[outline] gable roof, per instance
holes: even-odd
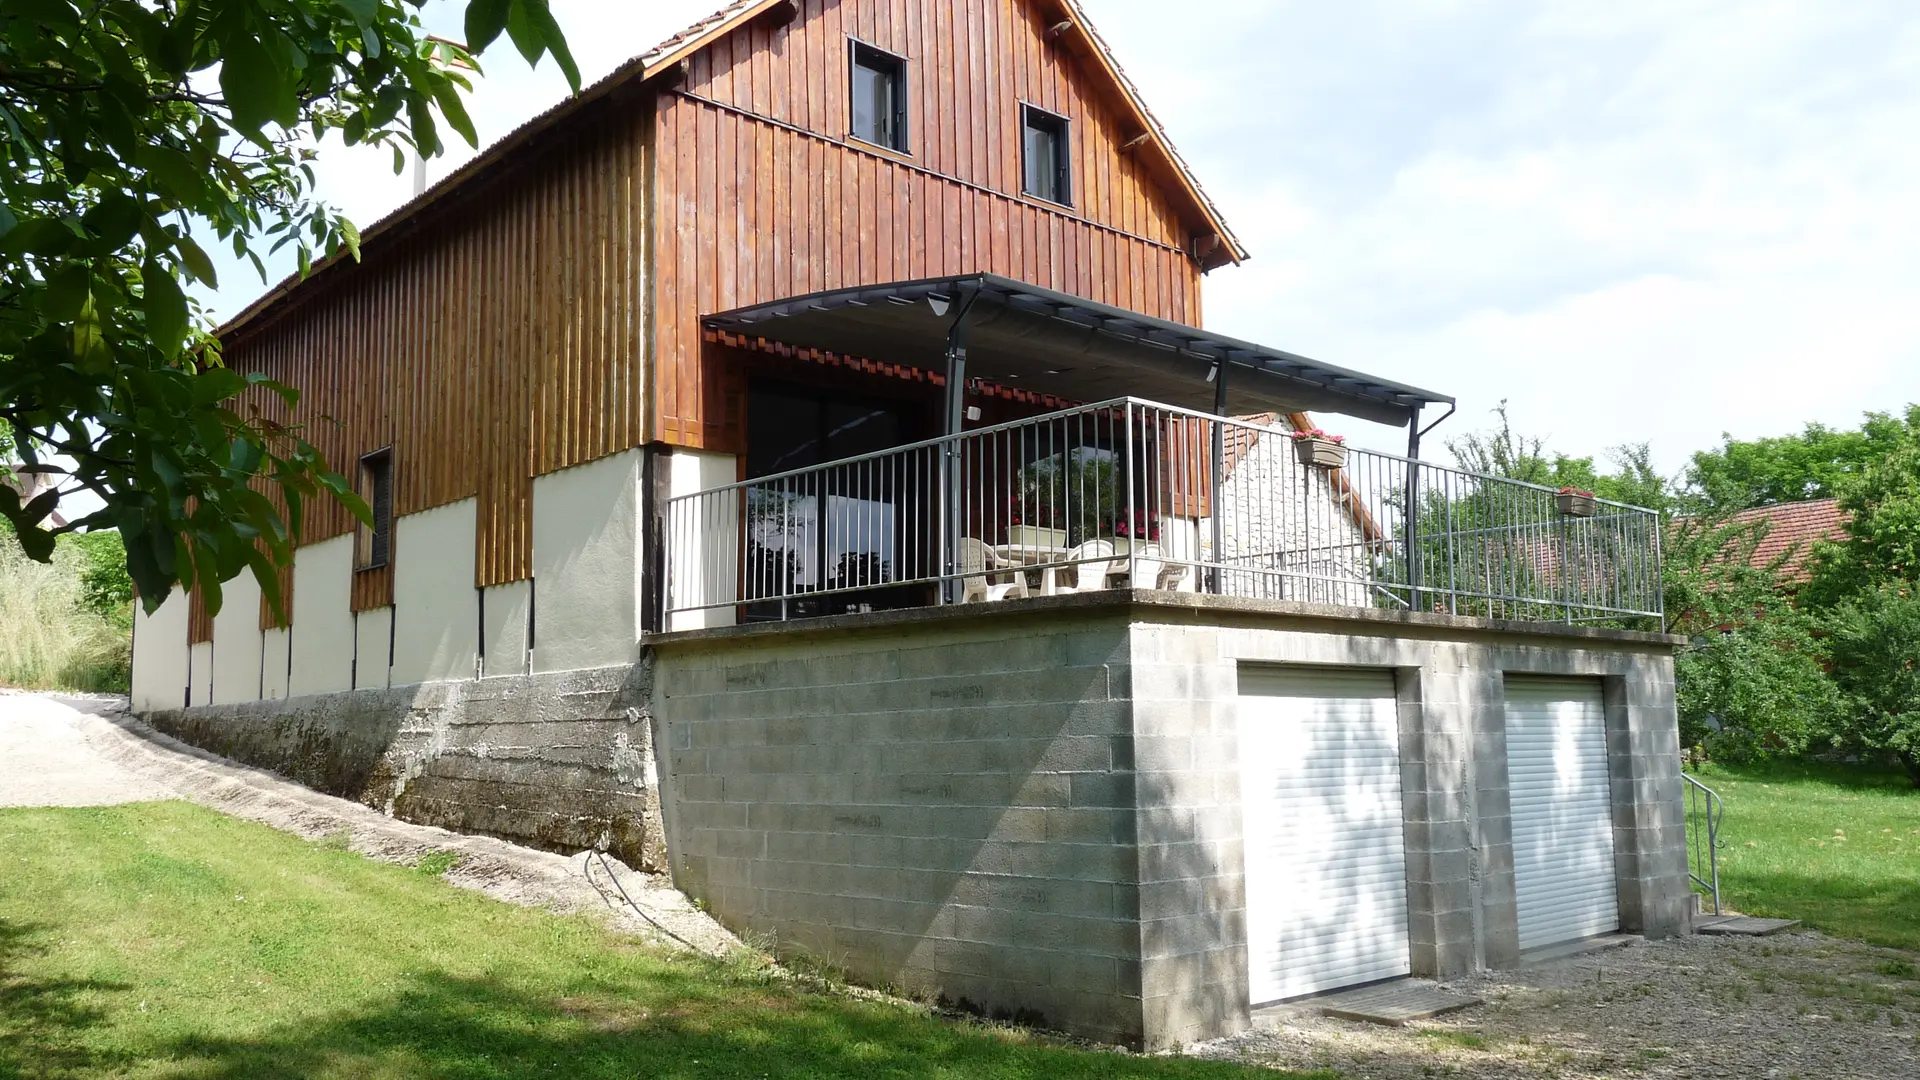
[[[1816,542],[1846,540],[1849,517],[1834,498],[1760,506],[1737,512],[1728,519],[1732,525],[1749,525],[1765,521],[1768,528],[1756,546],[1749,561],[1755,567],[1769,567],[1779,560],[1782,577],[1789,583],[1802,584],[1810,579],[1811,572],[1807,564]]]
[[[628,85],[642,85],[672,70],[682,61],[774,9],[793,10],[794,0],[735,0],[647,50],[503,136],[472,159],[360,232],[362,245],[403,228],[456,191],[486,178],[493,168],[553,128]],[[1073,27],[1086,36],[1097,69],[1108,76],[1116,93],[1141,124],[1150,141],[1164,154],[1182,192],[1221,239],[1216,252],[1198,257],[1203,266],[1219,265],[1220,258],[1236,264],[1249,257],[1168,139],[1162,128],[1080,9],[1077,0],[1052,0],[1069,13]],[[231,345],[230,336],[247,327],[306,280],[294,273],[281,281],[221,326],[215,334]],[[344,251],[314,263],[308,280],[347,257]]]

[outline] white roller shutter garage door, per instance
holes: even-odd
[[[1611,803],[1602,692],[1597,680],[1508,676],[1506,683],[1507,746],[1520,949],[1527,950],[1612,932],[1618,928]]]
[[[1245,839],[1251,1003],[1256,1005],[1410,973],[1397,711],[1392,672],[1351,669],[1242,668],[1239,729]]]

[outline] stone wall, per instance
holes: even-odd
[[[651,730],[649,669],[643,665],[333,693],[280,700],[148,712],[145,718],[161,731],[234,759],[277,772],[317,790],[361,802],[407,821],[484,834],[567,853],[589,848],[604,849],[632,866],[657,872],[667,868]]]

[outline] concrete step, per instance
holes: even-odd
[[[1523,951],[1520,955],[1518,966],[1522,968],[1535,967],[1572,957],[1603,950],[1624,947],[1643,939],[1638,935],[1627,933],[1612,933]]]
[[[1699,934],[1755,937],[1768,936],[1799,926],[1800,920],[1727,915],[1706,917],[1694,920],[1693,931]]]
[[[1432,983],[1421,980],[1401,979],[1336,993],[1297,1003],[1329,1017],[1392,1026],[1399,1026],[1482,1004],[1484,999],[1441,990]]]

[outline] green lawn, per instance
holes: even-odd
[[[1107,1077],[1220,1078],[1278,1074],[1212,1063],[1084,1051],[984,1025],[951,1023],[916,1009],[802,989],[759,970],[671,956],[582,920],[509,906],[448,885],[424,871],[385,865],[179,802],[96,809],[0,811],[0,1077],[441,1077],[468,1080],[515,1077]]]
[[[1706,766],[1695,775],[1722,795],[1726,806],[1721,835],[1730,844],[1722,853],[1723,896],[1737,909],[1750,914],[1798,918],[1823,931],[1876,944],[1920,950],[1920,797],[1903,775],[1891,771],[1794,764],[1757,767]]]

